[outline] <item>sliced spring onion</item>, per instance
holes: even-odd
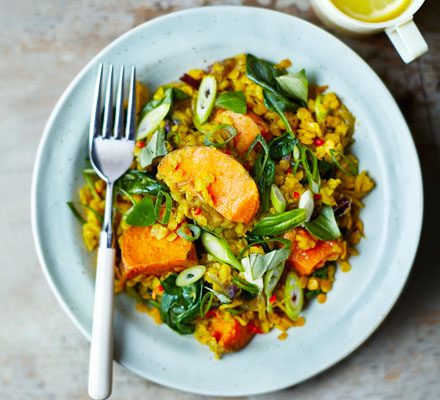
[[[315,101],[315,105],[314,109],[317,122],[320,123],[324,122],[328,114],[328,109],[322,103],[322,95],[319,95],[316,99]]]
[[[172,205],[172,201],[171,197],[168,193],[163,191],[159,191],[159,192],[156,199],[154,210],[155,215],[157,222],[164,225],[168,224],[171,215]],[[165,196],[165,210],[162,217],[161,216],[162,205],[163,199]]]
[[[285,211],[286,205],[286,201],[282,193],[278,187],[277,185],[273,184],[271,186],[270,196],[271,202],[275,210],[279,213],[281,213]]]
[[[318,161],[316,156],[312,150],[305,146],[300,146],[301,156],[301,161],[307,177],[309,185],[311,189],[314,193],[318,193],[320,188],[321,182],[318,165]],[[311,158],[312,164],[310,166],[309,160],[309,156]]]
[[[269,153],[270,151],[266,141],[261,134],[258,134],[253,141],[249,147],[245,155],[245,160],[247,160],[251,152],[258,143],[260,143],[263,148],[264,152],[264,156],[258,173],[255,177],[255,180],[258,181],[262,175],[265,169],[267,161],[268,161],[269,157]]]
[[[91,207],[87,204],[83,203],[81,203],[81,206],[87,209],[93,213],[101,224],[103,223],[103,215],[101,214],[96,210]]]
[[[283,262],[278,265],[277,267],[270,270],[265,273],[263,280],[264,294],[266,295],[267,303],[267,310],[270,311],[272,310],[272,306],[269,300],[274,290],[280,279],[285,267],[285,263]]]
[[[282,234],[288,231],[305,222],[306,216],[305,210],[301,209],[296,209],[279,214],[271,215],[262,218],[255,226],[251,233],[253,235],[264,236],[268,235],[273,236],[277,236]]]
[[[303,306],[304,296],[303,291],[299,284],[299,278],[295,272],[290,272],[287,277],[285,285],[284,294],[285,305],[286,313],[291,320],[296,320],[299,315],[301,311]]]
[[[314,207],[314,202],[312,190],[308,189],[301,196],[299,202],[298,207],[304,209],[306,212],[306,218],[305,222],[309,221],[313,213]]]
[[[333,162],[340,170],[346,174],[351,176],[355,176],[358,175],[358,167],[346,156],[342,153],[332,148],[329,152]],[[346,164],[347,162],[348,169],[342,166],[340,162],[338,161],[337,156],[339,156]]]
[[[201,240],[204,247],[207,251],[210,254],[219,261],[220,261],[232,266],[238,270],[243,272],[243,267],[232,252],[227,242],[222,237],[207,231],[203,231],[201,235]]]
[[[218,148],[222,148],[226,146],[238,133],[238,132],[233,126],[226,124],[221,124],[217,126],[214,129],[207,133],[205,138],[203,142],[204,145],[208,146],[212,146]],[[218,143],[219,142],[213,142],[212,140],[212,136],[219,131],[227,133],[228,137],[222,142]]]
[[[200,306],[200,314],[202,318],[204,318],[211,308],[213,303],[214,298],[214,294],[211,292],[209,291],[205,293],[201,301]]]
[[[67,202],[67,204],[72,213],[75,217],[80,223],[84,224],[87,222],[82,216],[79,211],[75,207],[73,202]]]
[[[337,238],[341,236],[341,233],[337,224],[332,207],[328,206],[324,206],[322,210],[320,215],[315,219],[311,221],[304,224],[305,227],[312,235],[321,240],[332,240]]]
[[[145,138],[149,136],[156,131],[162,121],[164,120],[170,109],[172,104],[172,89],[170,88],[165,90],[164,97],[155,107],[151,109],[144,115],[139,123],[137,130],[137,135],[136,140],[140,140]]]
[[[188,241],[192,242],[196,240],[200,237],[201,233],[201,228],[194,224],[189,224],[185,223],[177,230],[177,234],[184,239]],[[192,235],[188,235],[185,231],[185,229],[189,229],[191,231]]]
[[[158,301],[150,299],[150,300],[147,301],[147,304],[152,306],[160,310],[161,309],[161,305]]]
[[[232,280],[232,282],[236,284],[239,288],[248,292],[251,294],[255,295],[259,293],[259,289],[258,286],[247,281],[238,277],[233,277]]]
[[[82,170],[83,174],[90,175],[95,175],[95,176],[97,175],[94,169],[92,168],[86,168]]]
[[[217,83],[215,77],[211,75],[206,75],[202,80],[199,89],[195,110],[195,117],[194,117],[198,124],[202,124],[207,121],[214,106],[216,97],[217,87]]]
[[[180,287],[188,286],[189,285],[197,281],[202,278],[206,271],[206,267],[203,265],[196,265],[191,267],[190,267],[180,272],[176,279],[176,285]]]
[[[232,301],[229,297],[222,293],[214,290],[212,288],[206,287],[205,287],[208,291],[212,292],[220,301],[223,304],[230,304]]]
[[[258,279],[253,279],[252,272],[252,262],[254,258],[255,254],[252,254],[248,257],[246,257],[241,260],[242,261],[242,265],[244,269],[243,275],[247,282],[252,285],[252,288],[254,286],[258,288],[258,292],[256,293],[260,294],[263,290],[263,281],[262,277],[256,278]]]
[[[83,170],[83,177],[91,192],[94,198],[100,198],[100,196],[97,192],[94,185],[94,181],[91,176],[91,174],[85,173]]]
[[[300,150],[297,144],[293,149],[293,158],[295,162],[298,162],[300,160],[301,156]]]
[[[293,243],[289,240],[282,238],[269,238],[267,239],[255,241],[249,244],[242,249],[239,254],[237,258],[239,259],[243,258],[243,256],[247,250],[253,246],[270,243],[274,242],[278,242],[283,244],[283,248],[290,248],[292,244]]]

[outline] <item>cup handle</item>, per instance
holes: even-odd
[[[412,18],[401,24],[390,27],[385,30],[389,38],[402,58],[405,63],[409,63],[424,53],[428,51],[428,46]]]

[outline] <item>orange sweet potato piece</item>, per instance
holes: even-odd
[[[131,279],[139,275],[161,275],[167,272],[177,272],[189,266],[196,265],[198,261],[194,244],[178,236],[175,240],[171,241],[164,239],[158,239],[151,235],[151,227],[139,227],[133,226],[126,230],[123,234],[120,240],[120,245],[123,264],[123,272],[127,279]]]
[[[238,133],[234,138],[233,142],[237,150],[241,154],[247,153],[246,152],[258,134],[261,134],[266,140],[270,140],[271,136],[272,136],[268,127],[264,120],[256,114],[251,112],[245,114],[241,114],[226,110],[218,110],[214,116],[214,120],[219,123],[232,124],[237,129]]]
[[[305,230],[303,229],[297,229],[297,230],[285,233],[283,237],[293,242],[292,243],[292,253],[286,263],[291,267],[300,275],[310,275],[315,270],[323,266],[328,261],[337,260],[344,250],[344,246],[342,245],[341,241],[337,240],[324,241],[316,239]],[[300,248],[296,239],[298,234],[309,238],[315,241],[315,246],[306,250]]]
[[[238,351],[247,345],[253,337],[254,333],[246,327],[241,325],[236,319],[224,319],[219,316],[211,319],[208,329],[217,342],[217,345],[221,353],[228,353]]]
[[[259,194],[256,184],[244,167],[232,157],[212,147],[198,146],[196,147],[187,147],[173,151],[163,158],[158,167],[158,178],[164,180],[167,185],[182,192],[189,191],[206,201],[217,211],[227,219],[236,222],[249,223],[259,209]],[[208,198],[204,197],[199,189],[196,190],[196,183],[207,182],[206,186]]]

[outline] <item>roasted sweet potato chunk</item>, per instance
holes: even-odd
[[[178,236],[173,242],[165,239],[158,239],[151,235],[151,227],[137,227],[133,226],[124,232],[120,240],[120,245],[123,264],[123,272],[127,279],[131,279],[139,275],[161,275],[167,272],[174,272],[179,271],[189,266],[197,264],[197,258],[194,244]]]
[[[261,117],[254,113],[250,112],[246,114],[241,114],[226,110],[220,110],[215,113],[214,120],[217,122],[232,125],[237,129],[238,133],[233,140],[233,142],[239,153],[244,154],[248,149],[259,133],[268,141],[271,137],[270,131],[267,125]]]
[[[246,327],[241,325],[236,319],[226,319],[216,315],[216,317],[212,318],[209,325],[209,330],[212,336],[216,339],[220,352],[221,353],[226,353],[238,351],[248,344],[255,334]]]
[[[337,260],[344,251],[344,247],[340,240],[336,240],[324,241],[316,239],[305,230],[303,229],[297,229],[293,231],[285,233],[283,237],[293,242],[292,243],[292,253],[290,257],[287,261],[287,264],[293,268],[299,275],[310,275],[315,270],[323,266],[328,261]],[[305,250],[300,247],[298,235],[309,241],[315,245]]]
[[[195,147],[187,147],[171,152],[163,158],[158,167],[158,178],[165,181],[172,191],[189,192],[206,202],[227,219],[236,222],[249,223],[259,209],[259,194],[256,184],[244,167],[232,157],[212,147],[197,146]]]

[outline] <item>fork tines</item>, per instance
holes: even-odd
[[[114,68],[113,63],[109,65],[104,106],[103,110],[101,104],[101,90],[104,66],[101,62],[98,69],[98,74],[94,94],[94,98],[91,115],[89,134],[90,144],[96,136],[101,136],[105,139],[111,138],[133,140],[135,139],[135,121],[136,115],[135,98],[136,94],[135,81],[135,66],[131,67],[128,103],[126,115],[127,122],[125,125],[124,98],[124,75],[125,69],[123,65],[120,68],[115,105],[113,97],[113,74]],[[101,124],[101,117],[103,111],[103,121]],[[124,124],[125,126],[125,136],[124,133]]]

